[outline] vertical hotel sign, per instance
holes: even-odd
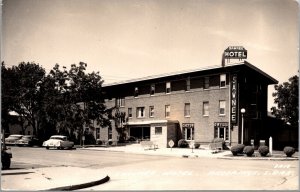
[[[232,74],[231,89],[231,122],[232,124],[236,124],[237,122],[237,76],[235,73],[233,76]]]

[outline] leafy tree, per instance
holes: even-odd
[[[275,97],[274,101],[277,106],[278,107],[271,107],[272,113],[275,117],[281,119],[292,126],[298,127],[298,114],[299,116],[298,101],[299,96],[298,93],[299,93],[298,84],[299,77],[296,75],[290,78],[289,77],[289,82],[284,82],[283,84],[275,85],[275,88],[276,92],[272,93],[273,97]]]
[[[37,128],[39,123],[38,118],[38,111],[40,110],[38,104],[37,89],[37,85],[43,78],[45,74],[45,70],[36,63],[28,63],[22,62],[17,66],[7,69],[5,67],[2,63],[2,72],[3,76],[2,83],[2,89],[3,97],[2,95],[3,103],[8,101],[8,104],[4,104],[5,107],[4,110],[13,111],[17,112],[19,115],[18,119],[20,124],[22,128],[23,134],[28,126],[33,126],[33,134],[37,135]],[[24,125],[24,122],[27,122],[27,125]],[[3,113],[7,115],[7,112]]]

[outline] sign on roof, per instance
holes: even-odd
[[[224,58],[229,59],[246,59],[247,57],[247,51],[244,47],[240,46],[229,46],[224,52]]]

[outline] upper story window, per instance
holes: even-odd
[[[220,100],[222,101],[219,101],[219,115],[225,115],[225,111],[226,103],[224,100]]]
[[[139,91],[138,87],[135,87],[134,93],[134,97],[138,97],[139,93]]]
[[[145,117],[145,107],[137,107],[137,118],[141,118]]]
[[[185,103],[184,110],[184,116],[186,117],[190,117],[190,103]]]
[[[155,93],[155,84],[151,84],[150,91],[150,95],[154,95]]]
[[[154,106],[150,106],[149,109],[149,117],[154,117]]]
[[[221,74],[220,77],[220,87],[222,88],[226,87],[226,74]]]
[[[204,80],[204,89],[209,89],[209,85],[210,87],[209,82],[209,77],[205,77]]]
[[[190,78],[189,76],[186,80],[186,91],[190,91]]]
[[[165,116],[166,118],[170,117],[170,109],[171,111],[170,105],[165,105]]]
[[[131,118],[132,118],[132,108],[128,108],[128,117]]]
[[[171,82],[166,82],[166,93],[171,93]]]
[[[209,102],[207,101],[205,102],[203,102],[203,116],[209,116]]]
[[[123,97],[119,97],[121,98],[117,98],[116,101],[116,107],[124,107],[125,105],[125,98]]]

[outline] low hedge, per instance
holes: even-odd
[[[258,153],[259,151],[260,155],[264,157],[267,156],[268,152],[269,154],[269,150],[268,146],[260,146],[258,149]]]
[[[295,148],[288,146],[286,146],[286,148],[285,146],[283,150],[287,157],[292,157],[292,156],[295,152]]]
[[[252,146],[245,146],[243,150],[244,154],[245,154],[249,157],[251,157],[253,155],[254,151],[254,147]]]
[[[237,144],[237,145],[231,147],[231,149],[230,149],[233,155],[235,156],[239,154],[242,154],[243,152],[243,148],[244,150],[245,145],[241,144]]]
[[[178,142],[178,147],[181,148],[188,148],[189,146],[188,142],[186,140],[182,139],[181,138]]]

